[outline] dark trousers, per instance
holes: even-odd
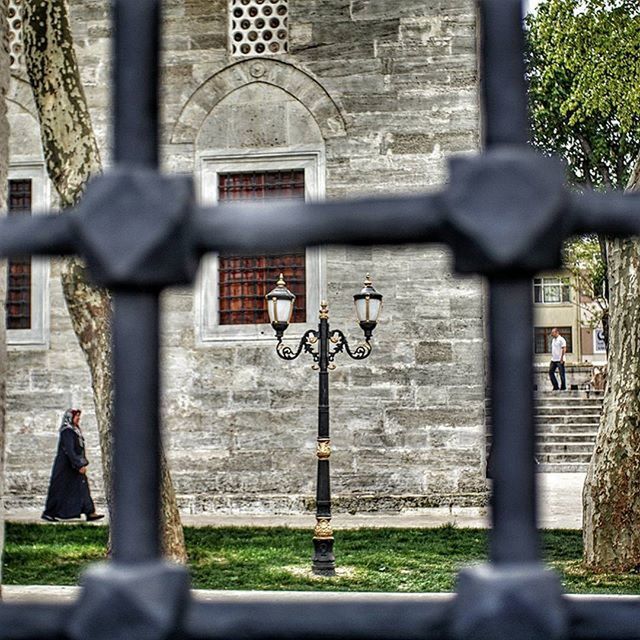
[[[566,386],[565,367],[564,363],[556,361],[551,361],[549,369],[549,376],[554,390],[566,390]],[[557,378],[555,372],[558,368],[560,375],[560,388],[558,385]]]

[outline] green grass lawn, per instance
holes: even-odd
[[[362,529],[336,532],[335,549],[340,575],[331,579],[310,577],[311,533],[305,530],[282,528],[205,528],[185,528],[194,588],[218,589],[382,591],[424,592],[449,591],[454,588],[455,575],[461,566],[485,560],[487,548],[486,530],[445,527],[434,529]],[[4,570],[4,584],[42,584],[75,585],[83,568],[89,563],[104,559],[107,537],[107,527],[80,525],[28,525],[7,523]],[[555,530],[544,532],[544,553],[547,560],[561,575],[567,592],[640,594],[640,574],[613,575],[587,573],[581,566],[581,534],[577,531]]]

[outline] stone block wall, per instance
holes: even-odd
[[[399,194],[440,187],[446,178],[446,159],[452,153],[476,151],[479,138],[476,86],[475,13],[472,0],[397,1],[393,0],[289,0],[289,54],[271,58],[234,58],[227,53],[227,0],[168,0],[164,2],[163,163],[167,171],[194,174],[201,194],[206,192],[204,163],[232,158],[249,166],[255,158],[284,157],[314,150],[319,178],[317,197],[335,198]],[[311,301],[308,323],[288,330],[293,336],[314,325],[320,296],[328,300],[332,325],[359,340],[351,299],[368,271],[386,299],[370,359],[355,363],[342,356],[331,374],[332,484],[337,510],[361,511],[414,509],[441,504],[481,504],[485,499],[483,435],[484,423],[484,303],[480,280],[453,277],[446,248],[417,246],[360,248],[325,246],[318,259],[317,298]],[[314,496],[317,377],[309,361],[284,362],[276,356],[270,327],[258,328],[252,336],[221,334],[202,340],[200,289],[207,283],[205,269],[194,288],[167,291],[163,300],[163,409],[167,447],[179,501],[184,512],[283,513],[311,508]],[[7,465],[9,509],[37,507],[44,499],[60,416],[68,405],[81,405],[92,458],[99,460],[88,374],[68,323],[54,264],[51,277],[51,332],[48,350],[12,350]],[[103,0],[73,0],[71,4],[78,55],[98,136],[108,159],[108,3]],[[96,496],[102,495],[96,462],[92,476]]]
[[[8,21],[7,23],[8,0],[0,0],[0,41],[2,45],[0,49],[0,186],[0,216],[6,215],[6,206],[7,192],[6,187],[8,168],[9,151],[8,147],[9,133],[9,124],[7,116],[7,97],[9,82]],[[6,392],[7,365],[5,321],[3,316],[0,320],[0,558],[2,558],[4,542],[4,474],[5,427]],[[6,300],[6,282],[7,276],[6,263],[3,259],[0,269],[0,308],[4,308],[4,304]],[[0,565],[0,596],[1,598],[2,570]]]

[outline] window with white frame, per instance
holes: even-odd
[[[44,347],[48,346],[49,324],[48,290],[49,262],[47,258],[26,256],[10,258],[7,264],[7,283],[5,313],[7,332],[7,344],[11,346]],[[32,215],[45,211],[49,204],[48,182],[43,164],[14,164],[9,169],[8,192],[8,216]]]
[[[571,283],[569,277],[546,277],[534,278],[533,282],[534,298],[534,302],[540,304],[561,304],[571,302]]]
[[[288,287],[296,296],[293,326],[314,320],[323,287],[322,253],[320,248],[306,249],[302,248],[294,251],[257,256],[245,256],[232,254],[212,255],[203,261],[196,293],[196,313],[197,333],[201,342],[225,340],[272,338],[263,296],[274,287],[279,274],[283,273]],[[271,198],[292,199],[311,201],[321,199],[324,194],[324,155],[317,149],[297,148],[293,150],[250,154],[229,152],[222,155],[202,153],[199,159],[200,171],[200,196],[203,203],[233,202]]]

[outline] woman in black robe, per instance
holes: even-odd
[[[78,518],[84,513],[88,522],[104,517],[96,513],[94,504],[92,500],[86,475],[88,460],[86,459],[84,438],[79,425],[81,411],[77,409],[70,409],[65,412],[59,432],[58,448],[52,471],[45,509],[42,515],[43,519],[52,522],[62,519]]]

